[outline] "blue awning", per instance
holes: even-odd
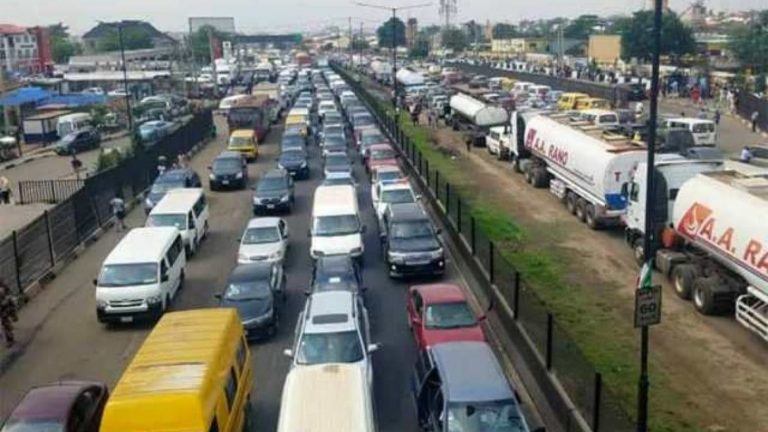
[[[39,87],[23,87],[8,93],[0,97],[0,106],[10,106],[14,107],[30,103],[36,103],[48,98],[52,95],[47,91]]]
[[[68,95],[53,95],[39,102],[38,106],[52,105],[60,107],[69,107],[67,108],[101,104],[105,104],[107,101],[107,95],[83,94],[70,94]]]

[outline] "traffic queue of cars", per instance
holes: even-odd
[[[297,319],[292,345],[284,351],[291,365],[282,394],[277,431],[377,431],[371,356],[383,346],[371,340],[371,321],[366,304],[362,272],[364,252],[362,212],[357,196],[362,179],[355,178],[353,164],[360,163],[369,175],[384,262],[391,277],[439,277],[445,273],[446,260],[442,240],[401,165],[397,153],[365,107],[331,69],[297,73],[299,91],[287,119],[276,167],[261,175],[254,188],[251,219],[238,240],[237,265],[217,297],[220,308],[175,312],[167,311],[184,284],[186,267],[210,229],[208,202],[196,174],[181,170],[165,172],[154,196],[148,197],[146,227],[131,229],[107,257],[95,282],[98,320],[107,323],[127,323],[142,319],[160,319],[122,376],[110,398],[106,387],[92,383],[57,383],[73,402],[63,407],[54,422],[83,424],[85,428],[56,430],[97,430],[108,431],[198,430],[221,431],[250,430],[255,427],[250,400],[253,373],[247,341],[273,336],[279,331],[279,316],[287,295],[285,260],[292,233],[281,213],[293,211],[294,180],[311,177],[309,144],[317,143],[323,181],[314,193],[309,234],[313,267],[304,305]],[[407,296],[406,317],[419,353],[410,381],[420,427],[428,431],[530,431],[519,400],[486,340],[482,324],[486,315],[476,313],[463,288],[452,283],[413,284],[405,293],[385,293]],[[224,150],[210,166],[209,181],[211,190],[248,186],[247,161],[251,148]],[[22,430],[35,419],[33,406],[46,400],[45,391],[33,390],[25,397],[1,432]],[[335,397],[322,397],[331,388]]]

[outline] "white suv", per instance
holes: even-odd
[[[367,311],[361,300],[356,294],[346,291],[330,291],[316,293],[308,297],[304,310],[300,313],[295,332],[295,341],[292,349],[285,349],[284,354],[292,359],[292,368],[312,365],[332,363],[346,363],[358,365],[365,372],[369,386],[372,386],[372,366],[369,355],[380,348],[380,344],[370,342],[370,326]]]
[[[391,182],[379,182],[375,185],[376,193],[374,196],[373,205],[375,209],[378,220],[380,220],[390,204],[396,204],[417,203],[420,197],[415,193],[407,179],[402,179]]]

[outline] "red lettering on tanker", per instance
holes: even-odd
[[[559,165],[564,166],[567,164],[569,155],[567,151],[551,144],[547,148],[547,145],[541,138],[537,136],[537,131],[530,127],[526,135],[525,147],[543,156],[545,156],[550,160]]]
[[[688,210],[678,224],[677,231],[688,238],[701,240],[719,249],[737,257],[740,255],[741,260],[750,267],[764,273],[768,274],[768,248],[764,248],[762,243],[754,239],[750,239],[742,254],[737,253],[734,238],[736,232],[734,227],[718,227],[718,221],[711,209],[698,203],[694,203]]]

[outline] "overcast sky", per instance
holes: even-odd
[[[187,18],[191,16],[235,16],[237,30],[245,32],[275,31],[295,31],[308,28],[316,29],[335,24],[347,28],[347,17],[352,16],[356,31],[361,23],[370,30],[387,18],[387,11],[364,8],[354,4],[352,0],[103,0],[0,0],[0,22],[24,25],[42,25],[61,21],[70,26],[74,33],[82,33],[96,24],[98,20],[137,19],[147,20],[163,31],[184,31],[187,27]],[[465,21],[469,19],[516,22],[522,19],[533,19],[557,16],[574,16],[585,13],[604,15],[629,12],[642,8],[648,0],[553,0],[538,2],[514,0],[458,0],[458,21]],[[706,0],[707,7],[717,10],[740,10],[768,8],[768,0]],[[415,16],[421,24],[438,22],[438,0],[433,0],[431,6],[401,12],[402,17]],[[371,3],[390,6],[426,3],[430,0],[367,0]],[[671,0],[671,7],[679,12],[688,6],[689,0]]]

